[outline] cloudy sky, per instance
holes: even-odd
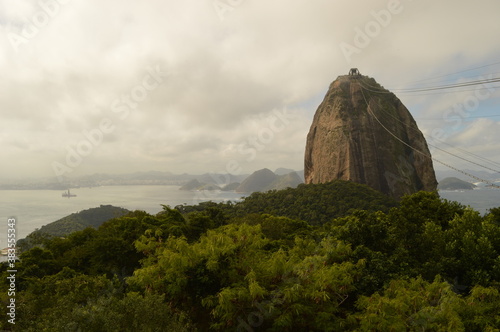
[[[500,76],[500,43],[498,38],[500,3],[496,0],[469,1],[395,0],[360,1],[344,0],[280,0],[268,1],[246,0],[151,0],[145,1],[91,0],[0,0],[0,177],[22,177],[88,174],[98,172],[119,173],[151,170],[194,173],[217,172],[246,173],[265,167],[302,169],[305,141],[314,113],[332,81],[355,67],[395,92],[412,113],[428,140],[440,147],[454,151],[447,144],[499,162],[500,132],[500,91],[494,84],[442,91],[403,93],[400,89],[457,83]],[[458,167],[476,168],[439,151],[432,151],[435,157]]]

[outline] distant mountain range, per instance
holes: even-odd
[[[233,191],[251,174],[234,175],[218,173],[207,173],[199,175],[187,174],[175,174],[170,172],[152,171],[147,172],[138,172],[126,174],[111,174],[99,173],[77,177],[67,178],[61,183],[55,178],[48,178],[17,180],[2,180],[0,183],[0,190],[21,190],[25,189],[34,190],[40,189],[49,190],[65,190],[69,188],[90,187],[121,185],[174,185],[183,186],[194,180],[198,181],[200,185],[189,190],[200,189],[210,189],[210,186],[203,188],[204,185],[216,185],[211,189],[217,189]],[[450,177],[455,177],[468,182],[477,182],[477,181],[461,173],[451,170],[435,170],[437,181]],[[463,171],[489,181],[500,181],[500,173],[494,173],[485,171],[467,170]],[[304,181],[304,170],[296,172],[292,169],[284,168],[278,168],[273,173],[277,176],[282,176],[295,172],[302,182]]]
[[[193,179],[188,182],[179,188],[181,190],[214,190],[233,191],[241,193],[245,193],[260,192],[272,190],[278,190],[288,188],[296,188],[299,184],[303,183],[303,180],[298,173],[290,169],[280,168],[273,172],[266,168],[254,172],[254,173],[247,177],[241,182],[233,182],[221,184],[222,183],[216,184],[208,182],[202,182],[197,179]]]
[[[0,183],[0,190],[35,190],[40,189],[47,190],[65,190],[69,188],[91,187],[121,185],[174,185],[183,186],[189,183],[194,187],[189,190],[198,189],[213,189],[234,190],[237,186],[234,184],[240,184],[251,174],[245,174],[237,175],[217,173],[207,173],[199,175],[187,174],[175,174],[170,172],[152,171],[147,172],[138,172],[126,174],[111,174],[99,173],[77,177],[66,178],[60,183],[57,178],[49,178],[18,180],[5,180]],[[292,169],[278,168],[274,174],[279,177],[295,171]],[[296,173],[303,181],[303,171],[300,171]],[[196,185],[195,179],[200,185]]]
[[[294,171],[281,175],[266,168],[255,172],[244,180],[235,190],[237,192],[244,193],[259,192],[263,192],[271,190],[279,190],[289,188],[296,188],[299,184],[303,183],[303,181],[298,174]]]

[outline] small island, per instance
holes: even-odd
[[[438,185],[438,189],[441,190],[473,190],[477,186],[473,184],[462,180],[455,177],[449,177],[440,181]]]

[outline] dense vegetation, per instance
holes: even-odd
[[[393,208],[377,195],[370,196],[364,187],[346,182],[334,184],[302,186],[298,189],[256,194],[239,204],[205,203],[197,206],[167,207],[156,216],[138,211],[106,222],[96,230],[91,228],[76,232],[65,238],[41,239],[39,246],[24,252],[17,263],[16,326],[4,322],[0,328],[22,331],[387,331],[498,331],[500,324],[500,207],[485,216],[459,204],[440,199],[436,193],[421,192],[404,198]],[[1,300],[7,302],[7,268],[3,265]],[[357,205],[371,210],[353,209]],[[371,208],[381,205],[381,211]]]
[[[381,211],[386,212],[397,204],[394,200],[367,186],[352,182],[337,180],[326,184],[301,184],[296,188],[291,188],[280,190],[272,190],[264,193],[260,192],[254,192],[243,201],[234,205],[230,204],[219,204],[218,207],[222,209],[230,216],[243,216],[254,213],[263,213],[303,220],[312,225],[322,225],[332,219],[349,215],[353,210]],[[200,203],[196,206],[177,206],[176,208],[184,213],[203,210],[207,205],[212,207],[213,203]]]

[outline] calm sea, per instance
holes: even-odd
[[[0,248],[6,247],[7,241],[7,218],[16,217],[16,229],[17,239],[23,238],[37,228],[73,213],[103,205],[111,205],[125,208],[131,210],[143,210],[154,215],[162,210],[161,204],[173,206],[184,204],[192,205],[211,200],[217,202],[230,200],[237,201],[241,199],[242,195],[231,192],[210,191],[195,192],[178,190],[180,186],[110,186],[74,189],[70,192],[78,197],[62,198],[62,191],[46,190],[0,190]]]
[[[107,204],[121,207],[131,210],[143,210],[154,215],[162,210],[161,204],[173,206],[181,204],[197,204],[202,201],[212,200],[217,202],[230,200],[238,201],[243,195],[230,192],[200,192],[180,191],[178,186],[108,186],[106,187],[85,188],[75,189],[71,192],[78,196],[71,198],[63,198],[60,191],[48,190],[0,190],[0,248],[6,247],[7,241],[7,219],[15,216],[17,223],[16,231],[17,239],[23,238],[35,229],[73,213]],[[468,205],[477,210],[482,214],[486,213],[491,207],[500,207],[500,190],[492,189],[481,189],[468,191],[440,191],[441,197]]]
[[[456,201],[464,205],[469,206],[478,211],[483,215],[488,213],[489,209],[496,207],[500,207],[500,189],[490,189],[485,188],[481,189],[474,190],[454,191],[439,191],[439,194],[441,197],[451,201]]]

